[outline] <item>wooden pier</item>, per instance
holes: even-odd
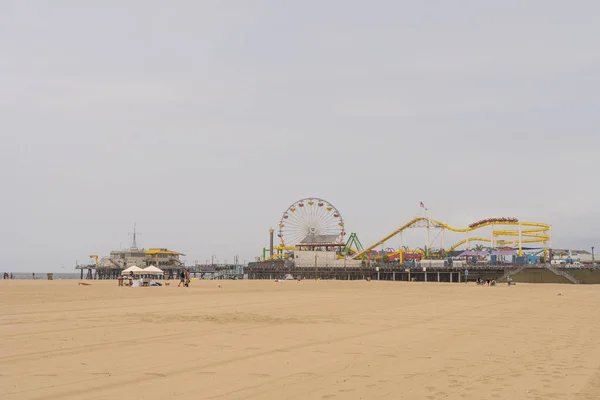
[[[600,283],[600,268],[561,268],[548,264],[510,264],[488,265],[463,265],[458,266],[446,265],[438,267],[430,267],[410,266],[395,264],[363,264],[357,267],[341,267],[321,266],[317,264],[310,266],[295,266],[291,263],[279,260],[271,261],[250,263],[244,271],[244,275],[249,279],[308,279],[363,280],[363,279],[393,281],[436,282],[463,283],[467,281],[488,280],[494,280],[499,283],[504,282],[510,277],[517,282],[546,283]]]

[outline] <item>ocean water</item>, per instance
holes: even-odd
[[[53,280],[66,279],[80,279],[80,271],[75,273],[53,273]],[[31,272],[27,273],[17,273],[13,272],[13,279],[33,279],[33,276]],[[35,279],[47,280],[47,272],[35,272]],[[4,279],[3,278],[4,271],[0,271],[0,279]],[[10,276],[10,271],[5,271],[8,272]],[[85,272],[84,275],[85,278]]]

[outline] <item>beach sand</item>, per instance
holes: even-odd
[[[529,285],[482,287],[471,284],[378,282],[292,281],[192,281],[191,288],[163,287],[139,288],[117,287],[117,281],[88,281],[92,286],[79,286],[77,281],[0,281],[0,398],[5,399],[208,399],[600,399],[600,286],[568,285]]]

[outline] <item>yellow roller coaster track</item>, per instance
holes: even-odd
[[[450,252],[454,250],[467,242],[491,242],[491,238],[476,237],[464,239],[456,243],[446,250],[446,252]],[[499,239],[494,241],[499,245],[518,244],[520,240],[503,240]],[[520,243],[538,243],[541,241],[538,239],[522,239]]]
[[[287,251],[291,251],[295,249],[295,247],[293,246],[286,246],[279,244],[281,245],[274,246],[273,248],[274,252],[273,256],[265,256],[265,260],[283,259],[287,256],[287,254],[283,252]]]
[[[474,237],[472,238],[464,239],[456,243],[445,251],[450,252],[454,250],[460,246],[468,242],[476,241],[487,242],[491,242],[491,239],[489,238],[478,237]]]
[[[551,225],[544,223],[494,219],[484,221],[475,226],[464,228],[456,228],[429,217],[417,217],[407,223],[364,250],[355,254],[353,258],[361,258],[372,250],[383,244],[395,236],[407,229],[415,227],[419,222],[428,222],[431,228],[439,228],[446,229],[453,232],[464,233],[471,232],[489,226],[504,225],[519,226],[521,229],[515,231],[511,230],[493,231],[494,236],[521,236],[521,238],[529,238],[520,240],[521,243],[526,243],[545,242],[551,239],[548,233],[551,229]],[[483,241],[490,242],[490,238],[473,238],[466,239],[452,246],[449,250],[453,250],[468,241]],[[499,244],[512,244],[519,243],[519,240],[495,240]],[[523,227],[535,227],[535,229],[522,229]]]
[[[403,253],[416,253],[420,254],[424,256],[425,254],[425,252],[423,250],[419,249],[404,249],[406,250],[391,252],[392,253],[387,253],[385,254],[389,257],[394,257],[398,255],[402,252]],[[380,255],[373,257],[376,259],[380,259],[381,257]]]
[[[403,252],[401,253],[417,253],[425,256],[425,252],[421,249],[405,249],[401,251]],[[389,257],[393,257],[397,255],[399,255],[400,251],[394,251],[396,252],[387,253],[385,254]],[[351,254],[355,254],[359,252],[355,249],[351,248],[350,249]],[[378,255],[373,258],[375,259],[380,259],[382,255]],[[345,256],[342,255],[338,256],[338,259],[343,259],[344,257]]]

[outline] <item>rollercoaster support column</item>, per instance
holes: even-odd
[[[426,250],[425,254],[426,258],[429,258],[430,248],[430,221],[428,217],[427,219],[427,229],[426,227],[427,233],[427,237]]]
[[[522,257],[523,253],[522,248],[522,226],[523,225],[519,224],[518,235],[518,241],[519,247],[518,251],[519,257]]]
[[[403,237],[403,231],[400,231],[399,236],[400,241],[399,242],[399,265],[402,265],[403,263],[403,240],[402,235]]]
[[[270,246],[269,250],[270,254],[270,258],[272,259],[274,254],[274,231],[271,227],[269,231],[270,237]]]
[[[442,231],[441,246],[441,250],[442,258],[445,258],[445,228],[442,227]]]
[[[547,263],[551,263],[552,257],[553,259],[552,242],[552,228],[550,227],[548,231],[549,240],[548,243],[549,248],[548,253],[548,258]],[[592,256],[593,258],[593,255]]]

